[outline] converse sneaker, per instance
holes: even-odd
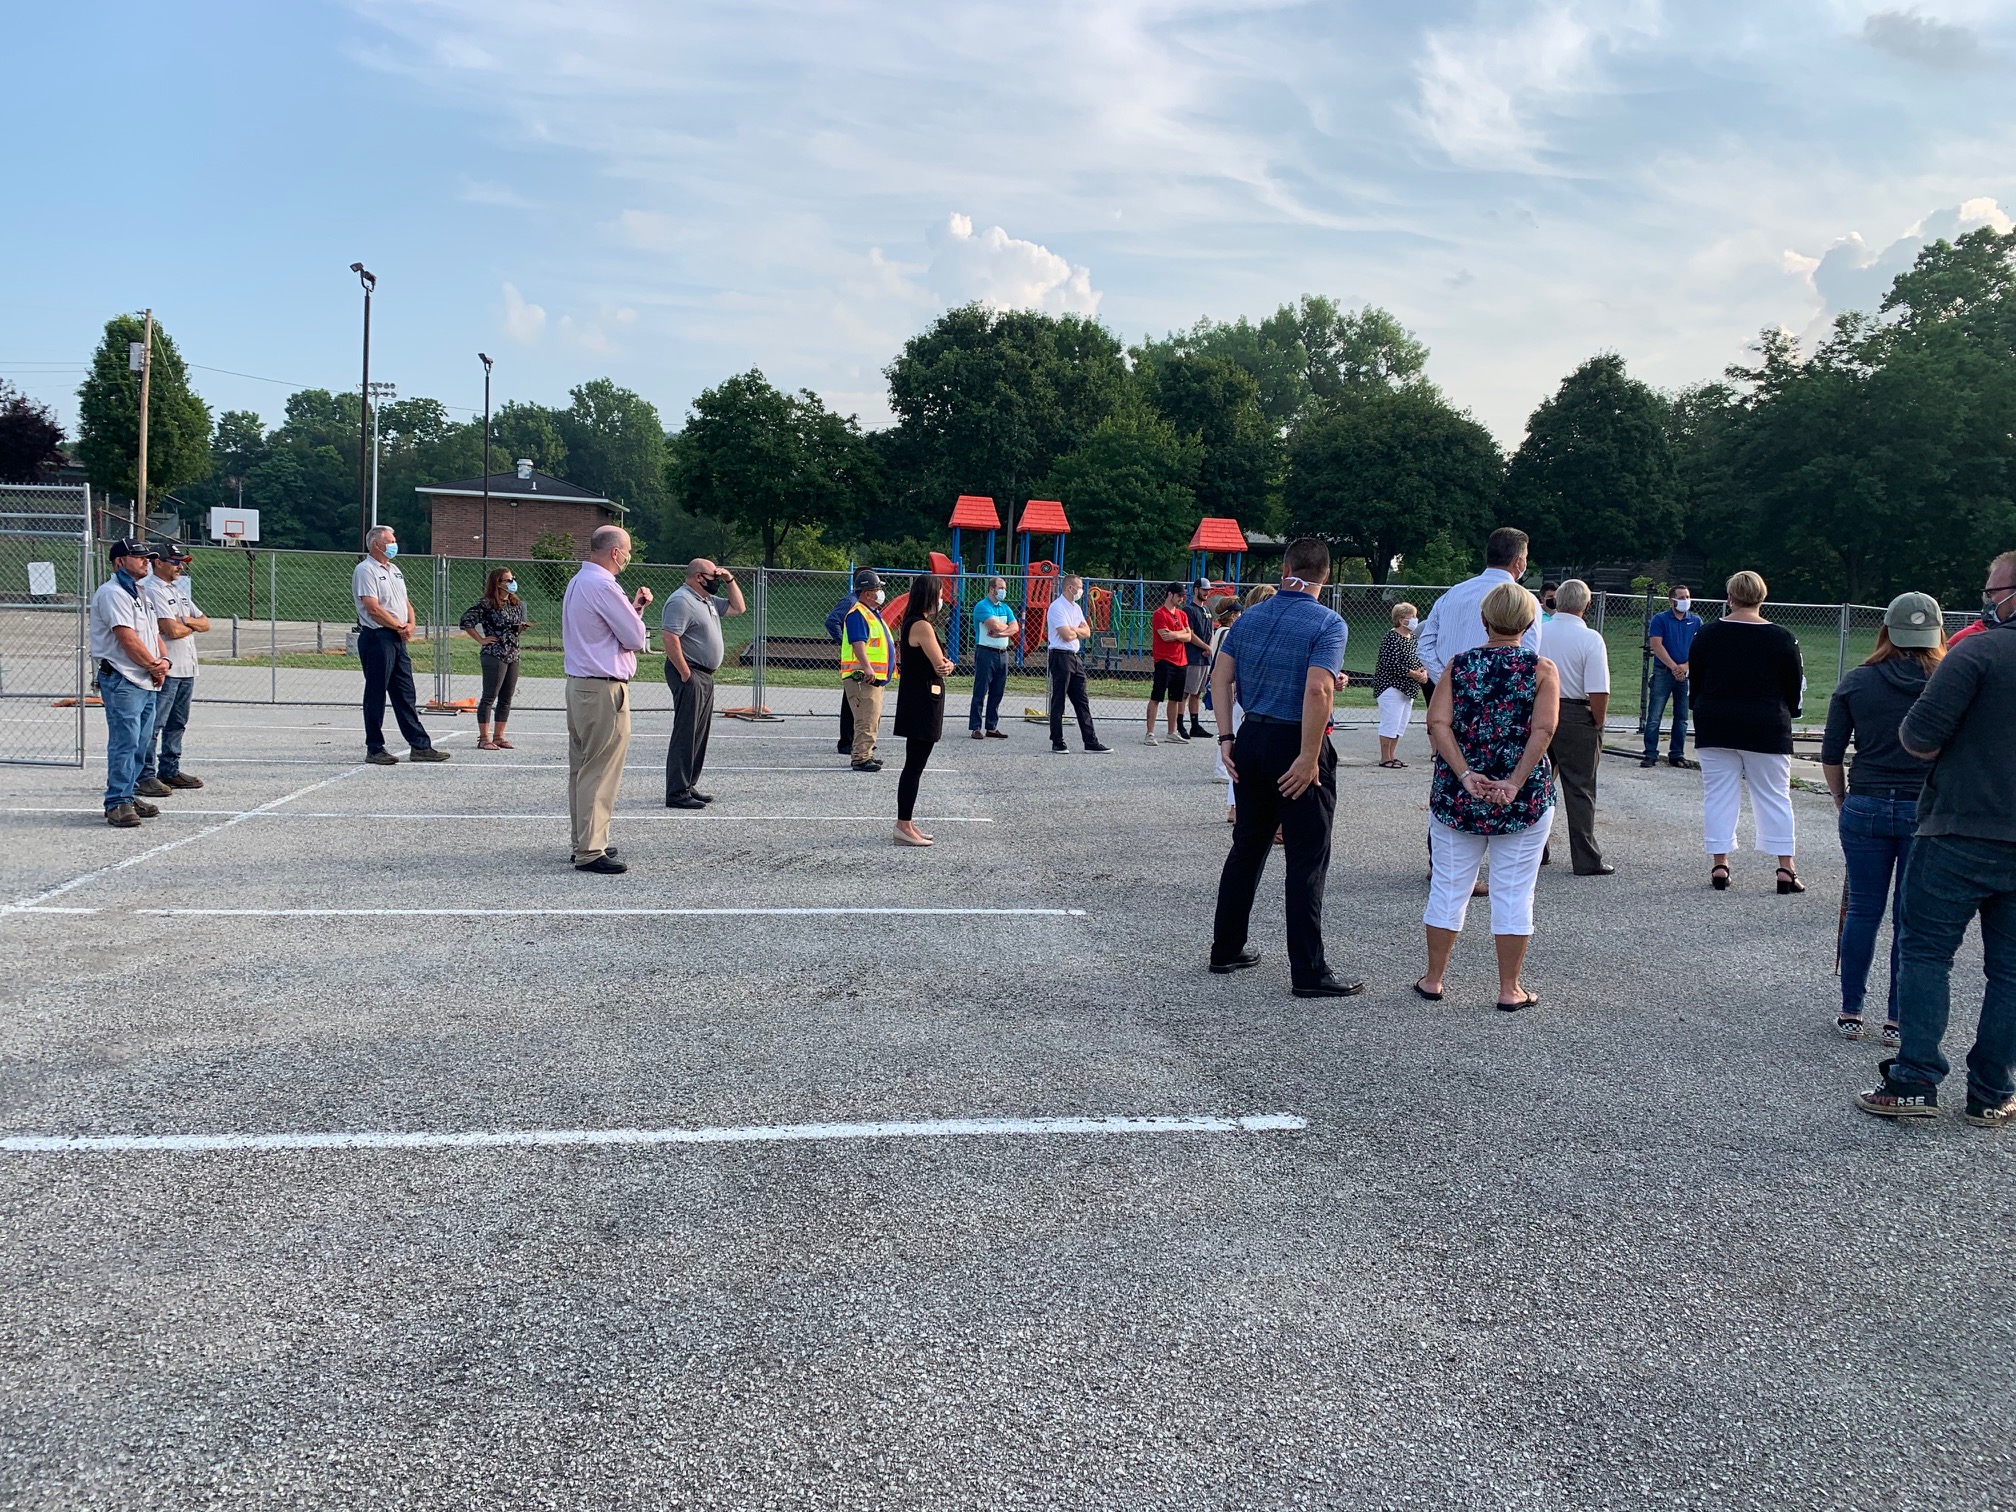
[[[1879,1087],[1857,1095],[1856,1104],[1864,1111],[1876,1116],[1897,1119],[1930,1118],[1938,1116],[1936,1088],[1927,1084],[1898,1082],[1891,1075],[1895,1059],[1885,1059],[1878,1068],[1883,1080]]]
[[[1966,1123],[1982,1128],[2001,1129],[2016,1120],[2016,1096],[1997,1102],[1984,1102],[1969,1094],[1963,1118]]]

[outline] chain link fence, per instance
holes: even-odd
[[[88,663],[88,601],[95,582],[91,545],[89,493],[82,486],[0,485],[0,763],[79,766],[84,758],[86,704],[90,683]]]
[[[350,584],[357,557],[348,554],[196,546],[191,589],[213,628],[197,640],[203,663],[196,696],[209,701],[349,705],[362,698],[362,674],[349,633],[356,619]],[[489,567],[511,569],[530,622],[522,635],[518,708],[559,710],[565,706],[559,607],[577,562],[411,555],[398,557],[419,626],[410,650],[422,698],[444,707],[471,706],[480,682],[479,645],[459,630],[460,617],[480,598]],[[735,568],[749,611],[724,620],[725,653],[717,682],[751,689],[748,698],[723,697],[724,705],[764,705],[773,689],[838,687],[838,648],[826,629],[828,617],[850,594],[851,571]],[[1086,578],[1082,605],[1094,633],[1081,651],[1089,679],[1108,696],[1144,694],[1151,672],[1151,616],[1163,598],[1161,580]],[[1802,644],[1808,681],[1805,723],[1818,725],[1839,677],[1870,654],[1883,613],[1879,606],[1769,603],[1765,615],[1793,632]],[[1586,619],[1609,643],[1612,669],[1611,726],[1628,729],[1640,722],[1651,668],[1645,629],[1666,600],[1649,594],[1598,593]],[[1370,677],[1395,604],[1410,602],[1424,619],[1446,585],[1340,584],[1324,589],[1324,599],[1349,626],[1346,663],[1355,685],[1342,696],[1344,707],[1371,706]],[[1058,589],[1055,573],[1002,571],[1019,628],[1010,647],[1010,697],[1040,705],[1046,688],[1045,614]],[[626,589],[649,585],[655,602],[645,615],[654,648],[641,662],[633,703],[641,710],[671,709],[656,655],[661,606],[683,580],[683,565],[633,563],[621,576]],[[990,574],[940,575],[948,599],[936,617],[942,639],[961,669],[953,685],[962,692],[973,662],[973,609],[989,590]],[[880,570],[890,605],[907,592],[916,572]],[[1725,605],[1696,597],[1694,611],[1712,621]],[[1211,591],[1244,594],[1251,586],[1228,584]],[[1958,629],[1971,616],[1953,614],[1947,628]]]

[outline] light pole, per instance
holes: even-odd
[[[353,262],[349,269],[359,276],[364,295],[362,377],[359,396],[364,401],[364,411],[360,416],[360,456],[359,477],[360,499],[360,550],[374,520],[371,507],[369,441],[370,419],[370,379],[369,375],[372,296],[377,278],[359,262]]]
[[[482,482],[482,553],[486,570],[489,562],[488,541],[488,522],[490,491],[491,405],[491,379],[493,360],[479,351],[478,356],[483,365],[485,388]]]
[[[379,425],[379,400],[384,399],[396,399],[396,385],[388,382],[372,382],[367,385],[370,398],[371,444],[370,523],[374,528],[379,522],[379,482],[380,460]]]

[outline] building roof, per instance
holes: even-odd
[[[1224,553],[1244,553],[1247,548],[1246,539],[1236,519],[1224,517],[1204,517],[1199,523],[1189,543],[1188,550]]]
[[[491,498],[509,501],[534,499],[549,502],[600,506],[615,512],[624,512],[624,506],[572,483],[535,471],[527,478],[520,478],[515,471],[490,475],[488,493]],[[484,492],[484,478],[479,476],[417,487],[416,492],[427,496],[481,498]]]
[[[1016,528],[1016,533],[1035,533],[1057,535],[1069,534],[1071,530],[1061,502],[1052,500],[1033,500],[1028,500]]]
[[[960,495],[957,499],[949,524],[950,528],[996,530],[1002,528],[994,500],[987,496]]]

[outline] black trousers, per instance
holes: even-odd
[[[1052,745],[1063,745],[1063,711],[1067,697],[1071,703],[1083,742],[1088,746],[1098,744],[1087,693],[1087,683],[1080,655],[1076,652],[1052,649],[1048,652],[1049,714]]]
[[[690,679],[682,683],[669,658],[665,663],[665,677],[675,704],[675,718],[666,758],[666,802],[690,792],[697,785],[703,769],[709,741],[714,699],[714,673],[689,664]]]
[[[898,822],[908,822],[912,820],[922,776],[937,742],[936,737],[911,736],[906,738],[905,757],[898,784]]]
[[[359,648],[365,682],[362,710],[367,752],[379,752],[385,749],[383,726],[385,704],[389,693],[399,731],[412,750],[431,749],[431,739],[419,717],[408,646],[396,631],[380,626],[359,631]]]
[[[843,695],[839,712],[839,730],[837,750],[840,754],[851,755],[854,737],[854,719],[851,706],[845,699],[843,686]]]
[[[1232,748],[1237,808],[1231,849],[1221,873],[1211,953],[1213,963],[1233,959],[1246,946],[1251,907],[1279,825],[1284,834],[1286,936],[1293,986],[1312,986],[1327,974],[1321,919],[1337,793],[1335,752],[1326,736],[1319,751],[1318,781],[1292,802],[1281,795],[1277,782],[1300,755],[1300,725],[1257,720],[1248,714]]]
[[[1568,825],[1573,869],[1578,875],[1596,872],[1604,862],[1594,831],[1597,772],[1601,757],[1602,734],[1586,702],[1562,700],[1559,710],[1559,723],[1549,749],[1557,778]]]
[[[480,658],[482,686],[477,708],[478,724],[490,723],[493,716],[500,726],[508,721],[519,676],[519,663],[486,656]]]

